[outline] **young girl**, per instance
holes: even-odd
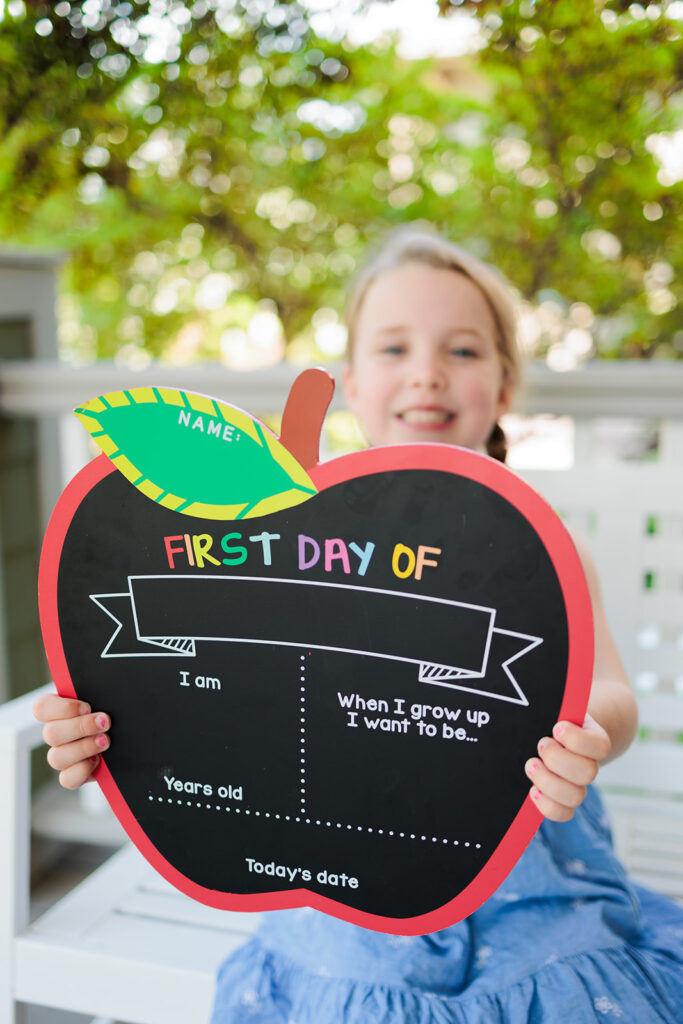
[[[468,919],[435,934],[406,938],[378,934],[307,909],[268,913],[258,934],[222,965],[211,1024],[503,1024],[548,1024],[562,1019],[577,1024],[613,1020],[623,1024],[674,1024],[683,1020],[683,911],[664,898],[629,884],[612,850],[609,832],[597,792],[591,788],[600,764],[626,750],[636,730],[636,704],[604,616],[594,567],[583,546],[577,543],[591,592],[595,625],[595,669],[588,711],[582,726],[559,721],[525,762],[531,796],[546,819],[514,869],[493,896]],[[433,441],[484,451],[505,461],[505,438],[497,420],[509,407],[519,376],[514,310],[508,289],[493,270],[455,246],[431,235],[405,231],[392,236],[359,280],[348,311],[349,349],[343,377],[347,401],[373,445]],[[108,743],[109,717],[80,703],[49,695],[36,704],[35,714],[43,722],[49,761],[69,789],[86,781]]]

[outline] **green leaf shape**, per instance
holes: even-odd
[[[165,387],[140,387],[101,395],[74,411],[98,446],[122,474],[149,499],[176,511],[201,518],[232,520],[267,514],[301,503],[317,493],[313,482],[287,449],[261,423],[243,411],[207,396]]]

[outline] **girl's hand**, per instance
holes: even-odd
[[[109,737],[105,735],[111,724],[109,716],[101,712],[92,713],[89,705],[81,701],[48,694],[37,699],[33,707],[34,718],[45,724],[43,730],[43,739],[50,747],[46,757],[50,766],[59,771],[59,782],[64,788],[75,789],[89,781],[100,760],[99,755],[110,746]]]
[[[534,784],[530,794],[541,813],[552,821],[565,822],[572,818],[575,810],[585,799],[587,785],[593,782],[597,775],[600,762],[604,761],[610,754],[611,742],[607,732],[587,713],[582,727],[563,721],[556,724],[553,729],[553,737],[543,737],[538,744],[539,757],[529,759],[525,765],[525,772]]]

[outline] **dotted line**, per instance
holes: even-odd
[[[159,803],[165,802],[182,806],[202,808],[222,812],[251,815],[285,821],[346,830],[419,841],[428,841],[467,848],[481,849],[481,844],[444,839],[411,833],[338,823],[305,817],[306,811],[306,682],[306,655],[300,655],[300,744],[301,804],[299,816],[285,815],[226,806],[195,801],[160,797],[156,798]],[[154,797],[150,794],[148,800],[153,801]]]
[[[446,845],[461,846],[465,848],[481,849],[481,844],[467,841],[451,840],[414,833],[338,823],[309,818],[304,816],[282,815],[278,813],[264,812],[221,805],[214,805],[199,801],[185,800],[159,796],[155,799],[160,803],[166,803],[209,810],[222,811],[239,814],[252,815],[265,818],[305,824],[367,833],[398,838],[436,843]],[[149,802],[155,800],[153,794],[148,795]]]
[[[301,654],[300,659],[300,691],[301,695],[300,700],[300,762],[301,766],[300,771],[301,780],[300,813],[305,815],[306,811],[306,703],[306,656]]]

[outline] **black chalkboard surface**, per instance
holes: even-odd
[[[101,455],[66,490],[50,526],[41,572],[41,602],[48,653],[60,694],[78,696],[112,715],[111,746],[99,770],[98,781],[135,843],[161,873],[186,893],[216,907],[257,910],[308,904],[364,926],[404,934],[433,931],[468,915],[494,891],[522,853],[541,819],[529,798],[524,763],[559,717],[583,720],[592,669],[592,624],[586,586],[575,549],[555,513],[514,474],[486,457],[443,445],[412,445],[372,450],[334,460],[310,472],[319,494],[299,505],[246,520],[196,519],[149,500]]]

